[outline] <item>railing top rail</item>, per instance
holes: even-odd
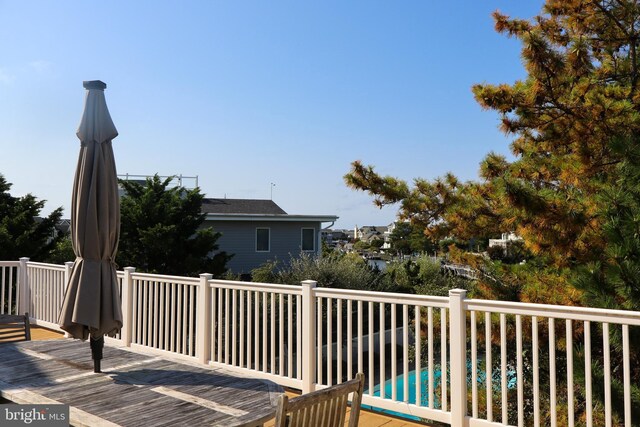
[[[54,264],[49,263],[35,262],[29,261],[26,266],[32,268],[47,269],[60,271],[64,271],[65,267],[64,265]]]
[[[288,294],[302,295],[302,287],[294,285],[272,284],[268,283],[233,281],[216,279],[212,279],[208,281],[210,287],[215,288],[224,288],[241,290],[252,291],[263,291],[275,293]]]
[[[449,297],[444,297],[397,293],[391,293],[372,291],[343,289],[323,288],[313,288],[314,296],[319,297],[358,300],[372,302],[415,305],[429,307],[447,308],[449,305]]]
[[[192,285],[198,285],[200,279],[198,278],[182,276],[162,275],[158,274],[137,272],[133,272],[131,275],[133,280],[145,280],[159,282],[166,282],[179,284]]]
[[[603,309],[599,308],[568,306],[498,301],[474,299],[470,299],[463,302],[465,309],[471,311],[481,311],[497,313],[514,314],[518,314],[528,316],[534,316],[585,321],[634,325],[640,326],[640,312],[632,311]]]
[[[20,263],[19,261],[0,261],[0,267],[17,267],[21,264]]]

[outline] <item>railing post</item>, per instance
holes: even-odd
[[[465,427],[467,403],[467,376],[466,353],[466,313],[464,307],[464,300],[466,296],[466,291],[461,289],[454,289],[449,291],[450,338],[450,359],[451,381],[451,427]]]
[[[132,275],[135,271],[135,267],[124,267],[124,276],[122,284],[121,297],[122,304],[123,324],[121,334],[121,338],[125,346],[130,347],[132,339],[133,323],[132,313],[133,309],[133,280]]]
[[[209,286],[208,281],[212,278],[212,274],[204,273],[199,275],[200,281],[198,289],[198,294],[196,310],[197,321],[196,334],[196,356],[201,363],[207,364],[209,359],[211,327],[211,290]]]
[[[316,307],[313,289],[317,286],[317,282],[310,280],[301,281],[302,289],[302,344],[301,348],[302,352],[302,393],[308,393],[314,390],[315,377],[317,369],[316,364]]]
[[[30,312],[30,308],[31,304],[29,284],[27,270],[27,264],[31,258],[23,257],[19,259],[20,263],[19,268],[17,290],[17,301],[16,306],[17,314],[22,315],[27,312]],[[11,307],[9,307],[8,313],[11,314]],[[34,316],[31,312],[29,316]]]
[[[72,270],[74,263],[73,261],[68,261],[64,263],[65,270],[64,268],[64,280],[65,292],[70,280]]]

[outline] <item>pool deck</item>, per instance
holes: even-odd
[[[421,423],[393,417],[365,410],[361,410],[360,416],[359,425],[369,427],[408,427],[431,426],[432,424]],[[31,332],[32,340],[39,340],[60,339],[64,338],[64,335],[54,331],[44,328],[32,326]],[[287,390],[287,393],[291,398],[299,395],[295,390]],[[265,423],[265,427],[274,427],[274,421],[272,420]],[[348,416],[345,422],[346,427],[348,424]]]

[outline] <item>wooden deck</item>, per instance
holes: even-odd
[[[361,410],[359,425],[367,427],[423,427],[431,425],[392,417],[369,411]],[[31,332],[32,336],[32,340],[39,340],[60,339],[65,338],[63,334],[45,328],[35,327],[32,326]],[[288,390],[286,392],[291,398],[300,394],[295,391]],[[265,427],[274,427],[274,420],[270,420],[265,425]],[[348,426],[348,417],[344,425]]]
[[[265,422],[274,416],[278,397],[283,391],[281,387],[271,381],[233,374],[226,370],[201,367],[196,364],[181,363],[112,346],[104,346],[103,373],[95,374],[88,344],[77,340],[48,340],[0,344],[0,395],[14,403],[51,404],[60,403],[70,405],[71,424],[75,426],[176,426],[180,425],[251,426]]]

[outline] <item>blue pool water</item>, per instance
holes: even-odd
[[[423,406],[428,406],[428,370],[424,369],[420,371],[421,396],[420,403]],[[408,372],[407,376],[408,386],[408,403],[416,404],[416,370]],[[421,418],[393,411],[374,407],[370,405],[362,405],[363,408],[381,412],[396,416],[414,420],[419,420]],[[396,379],[396,395],[397,401],[404,402],[404,391],[405,375],[398,375]],[[384,384],[383,395],[382,397],[392,399],[392,380],[387,380]],[[439,369],[434,372],[434,389],[440,386],[441,372]],[[380,397],[380,383],[373,388],[374,395]],[[435,408],[439,406],[439,402],[435,399],[434,404]],[[369,394],[366,388],[363,394]]]
[[[421,396],[419,406],[428,406],[428,385],[429,373],[427,369],[421,369],[419,379],[421,386]],[[414,370],[407,373],[408,388],[408,403],[412,404],[416,404],[416,371]],[[409,415],[368,405],[362,404],[363,409],[372,410],[412,420],[420,420],[419,417]],[[398,375],[396,378],[396,399],[400,402],[404,402],[404,391],[405,375]],[[511,370],[507,372],[507,389],[514,389],[517,385],[516,372]],[[388,380],[384,382],[383,397],[388,399],[392,399],[392,380]],[[499,369],[492,373],[492,382],[494,390],[499,391],[501,382]],[[434,390],[438,390],[441,385],[441,371],[438,369],[434,369]],[[486,374],[484,370],[477,369],[477,378],[478,384],[484,385],[486,380]],[[380,384],[376,384],[373,391],[374,396],[380,397]],[[437,396],[434,396],[434,407],[439,409],[440,403]],[[471,378],[470,372],[471,368],[470,362],[468,362],[469,382]],[[369,390],[365,388],[364,393],[365,395],[369,394]]]

